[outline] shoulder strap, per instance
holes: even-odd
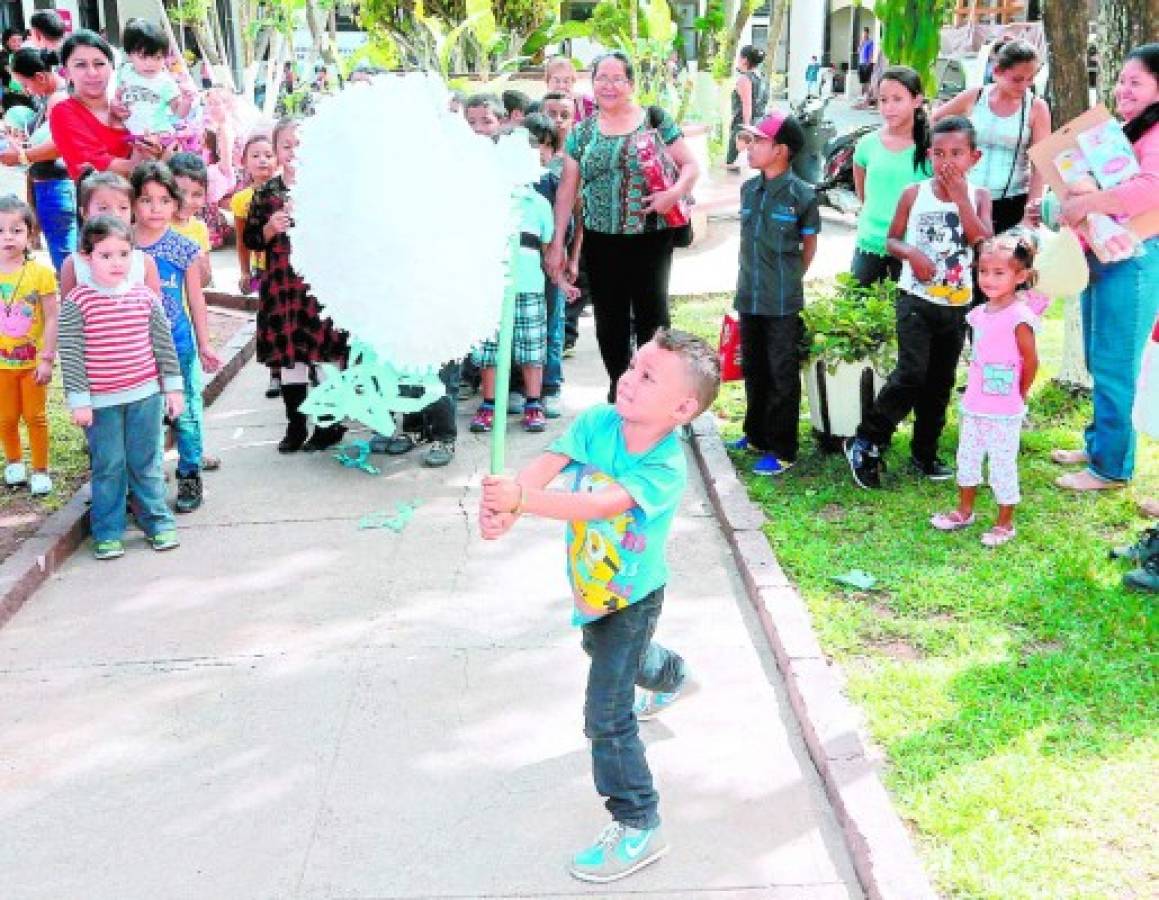
[[[984,85],[977,88],[977,96],[974,101],[973,108],[976,109],[981,103],[986,92],[986,86]]]

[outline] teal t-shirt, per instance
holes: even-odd
[[[554,215],[552,207],[543,196],[530,187],[520,195],[520,233],[537,237],[544,247],[552,240],[554,233]],[[542,263],[542,249],[535,249],[521,245],[516,253],[513,274],[513,283],[517,293],[543,294],[545,290],[545,276]]]
[[[873,132],[859,139],[854,154],[854,162],[866,170],[864,191],[865,199],[858,222],[857,247],[861,250],[883,256],[887,254],[886,242],[890,226],[902,193],[907,186],[931,177],[928,161],[916,169],[913,163],[913,146],[897,152],[888,150],[881,141],[880,132]]]
[[[573,625],[583,625],[640,600],[667,583],[668,573],[665,552],[669,531],[687,481],[686,461],[678,438],[674,431],[646,451],[636,454],[629,453],[624,443],[622,418],[611,405],[603,404],[583,412],[549,450],[571,458],[563,473],[573,492],[592,492],[617,483],[631,495],[636,505],[613,519],[568,522],[566,531],[568,572],[574,598]]]

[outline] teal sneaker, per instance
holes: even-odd
[[[178,534],[175,530],[160,531],[149,538],[150,544],[155,551],[164,551],[174,549],[181,545]]]
[[[637,829],[613,820],[600,834],[593,845],[574,856],[568,872],[574,877],[585,882],[606,883],[626,877],[666,855],[670,848],[659,826],[652,829]]]
[[[676,690],[672,692],[655,692],[642,689],[638,691],[633,710],[638,721],[647,721],[655,717],[670,707],[678,700],[696,691],[698,685],[688,674]]]
[[[124,547],[122,541],[118,540],[106,540],[104,541],[94,541],[92,548],[94,558],[98,560],[108,560],[118,558],[124,556]]]

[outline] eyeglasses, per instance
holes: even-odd
[[[600,85],[610,85],[619,88],[621,88],[631,83],[630,79],[623,77],[597,76],[593,80],[594,83]]]

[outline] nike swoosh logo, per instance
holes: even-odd
[[[625,837],[624,842],[624,852],[626,857],[630,860],[634,860],[639,857],[647,845],[651,832],[644,832],[635,840]]]

